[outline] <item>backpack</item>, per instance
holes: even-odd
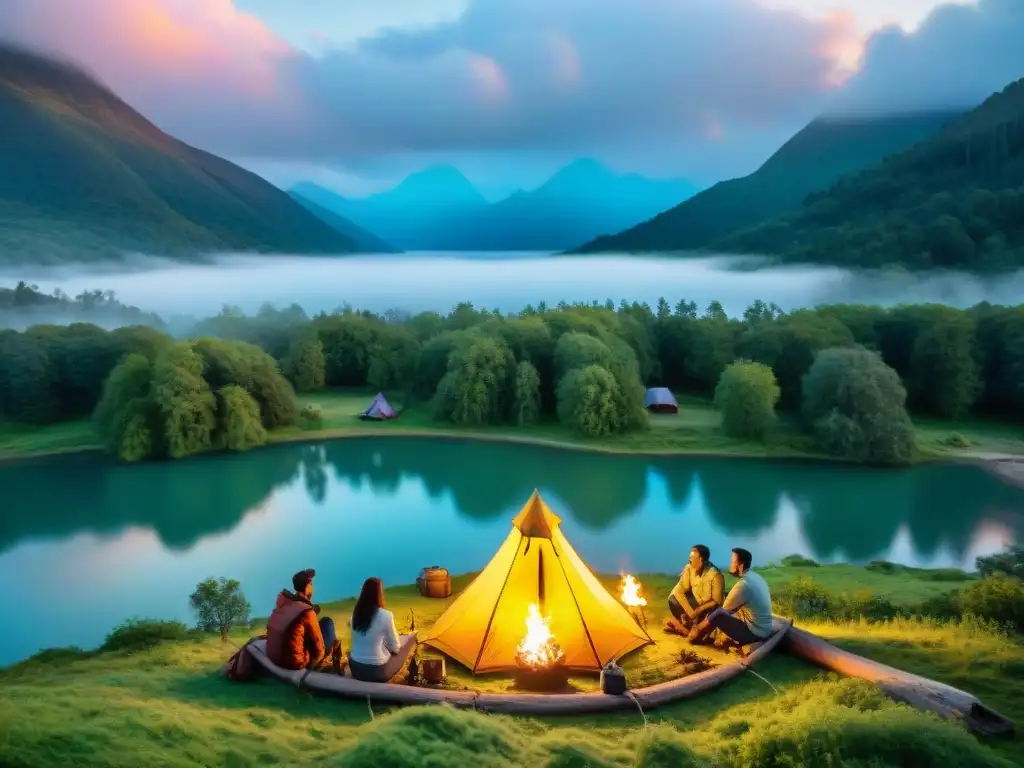
[[[222,668],[223,675],[229,680],[237,682],[244,682],[252,680],[257,671],[255,662],[248,648],[255,638],[249,641],[232,655]]]

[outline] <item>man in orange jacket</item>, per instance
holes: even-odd
[[[292,579],[294,591],[282,590],[277,599],[276,605],[268,620],[266,647],[267,657],[278,666],[288,669],[318,668],[330,654],[336,672],[341,672],[341,647],[337,637],[334,621],[328,617],[317,619],[321,606],[312,603],[314,569],[306,569],[295,574]]]

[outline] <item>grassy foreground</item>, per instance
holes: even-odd
[[[269,679],[238,685],[219,678],[218,667],[252,631],[238,630],[227,647],[215,637],[201,635],[132,652],[49,651],[0,673],[0,762],[5,766],[173,766],[324,765],[354,768],[444,768],[469,765],[577,767],[776,766],[1004,766],[1024,763],[1024,738],[982,744],[959,727],[890,702],[872,684],[841,679],[779,653],[756,667],[761,678],[748,674],[704,696],[647,713],[647,725],[639,712],[627,711],[599,717],[517,718],[455,711],[447,707],[384,708],[362,702],[316,697]],[[1018,694],[1024,677],[1024,645],[1003,634],[972,622],[889,621],[800,624],[854,651],[972,691],[1019,723],[1024,722],[1024,699]],[[951,573],[905,570],[889,573],[846,565],[763,570],[774,586],[807,574],[835,589],[870,588],[896,602],[909,602],[950,588]],[[390,605],[400,616],[403,608],[416,607],[419,627],[429,610],[410,587],[388,589]],[[641,576],[653,612],[672,583],[672,576]],[[344,618],[351,601],[325,604],[324,612]],[[666,635],[651,631],[659,644]]]
[[[417,404],[402,411],[399,419],[388,422],[362,422],[356,417],[366,409],[374,393],[364,390],[326,390],[299,397],[300,407],[313,402],[323,411],[323,420],[273,431],[269,438],[272,443],[342,437],[365,434],[421,434],[443,436],[464,436],[560,445],[611,452],[674,454],[700,454],[760,457],[826,458],[788,416],[782,415],[774,434],[764,443],[734,439],[722,434],[720,415],[707,400],[681,397],[678,415],[652,415],[650,431],[598,440],[581,439],[555,421],[526,427],[504,426],[465,428],[434,420],[427,405]],[[1016,425],[987,422],[951,422],[916,420],[920,460],[970,458],[982,455],[1024,455],[1024,432]],[[34,427],[0,424],[0,460],[98,448],[98,439],[89,420]],[[967,441],[950,440],[956,434]],[[399,409],[399,401],[391,401]]]

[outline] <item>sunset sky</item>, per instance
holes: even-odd
[[[431,162],[452,162],[491,195],[536,184],[557,167],[579,156],[596,157],[616,169],[658,176],[683,176],[704,184],[751,171],[805,122],[821,112],[886,112],[972,106],[1024,73],[1024,0],[970,0],[944,5],[935,0],[381,0],[0,0],[1,35],[72,58],[94,71],[132,105],[174,136],[251,167],[281,185],[308,178],[353,194],[374,191]]]

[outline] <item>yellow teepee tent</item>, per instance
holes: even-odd
[[[489,564],[450,606],[427,633],[422,642],[454,658],[477,674],[516,669],[516,651],[526,632],[526,620],[531,602],[538,605],[543,616],[550,617],[549,627],[565,655],[565,665],[572,670],[599,670],[603,665],[653,641],[624,608],[599,582],[560,532],[560,519],[554,515],[536,491],[513,521],[513,529]]]

